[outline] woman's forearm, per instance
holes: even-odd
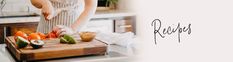
[[[42,7],[47,5],[47,6],[52,4],[48,1],[50,0],[31,0],[32,5],[36,7],[37,8],[41,9]]]
[[[84,10],[79,17],[75,22],[76,23],[72,24],[71,28],[75,31],[77,32],[78,31],[86,24],[95,13],[97,6],[97,0],[83,0],[85,1],[85,5]]]

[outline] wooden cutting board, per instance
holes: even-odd
[[[107,49],[107,45],[104,43],[98,40],[94,40],[90,42],[78,42],[75,44],[61,44],[59,41],[59,39],[52,39],[42,40],[46,43],[45,44],[42,48],[38,49],[33,49],[29,44],[26,48],[18,49],[17,47],[13,36],[10,36],[6,38],[6,43],[7,47],[18,60],[26,61],[37,60],[47,59],[58,58],[68,57],[75,56],[92,55],[104,55],[106,53]],[[80,41],[79,39],[78,41]]]

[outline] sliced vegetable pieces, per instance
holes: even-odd
[[[76,42],[76,41],[72,36],[65,34],[64,36],[60,38],[60,43],[62,43],[75,44]]]

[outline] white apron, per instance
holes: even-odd
[[[50,1],[55,9],[56,10],[63,10],[59,13],[57,13],[57,15],[53,17],[53,18],[48,21],[45,20],[43,15],[41,15],[41,18],[37,28],[37,32],[47,33],[51,32],[54,26],[59,25],[64,25],[70,27],[77,19],[82,12],[84,8],[84,1],[82,0],[50,0]]]

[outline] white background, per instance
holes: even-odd
[[[126,2],[131,2],[127,5],[129,11],[133,11],[137,13],[137,36],[140,40],[139,39],[140,44],[138,45],[142,48],[139,48],[140,52],[138,62],[232,62],[233,60],[233,35],[232,37],[233,31],[233,0],[129,0]],[[153,27],[149,24],[155,19],[160,19],[163,24],[163,28],[170,26],[176,27],[176,26],[180,21],[181,27],[186,26],[190,23],[192,24],[192,31],[191,35],[187,35],[187,33],[181,33],[181,43],[178,43],[177,33],[170,35],[165,38],[159,38],[157,46],[154,44],[153,33]]]

